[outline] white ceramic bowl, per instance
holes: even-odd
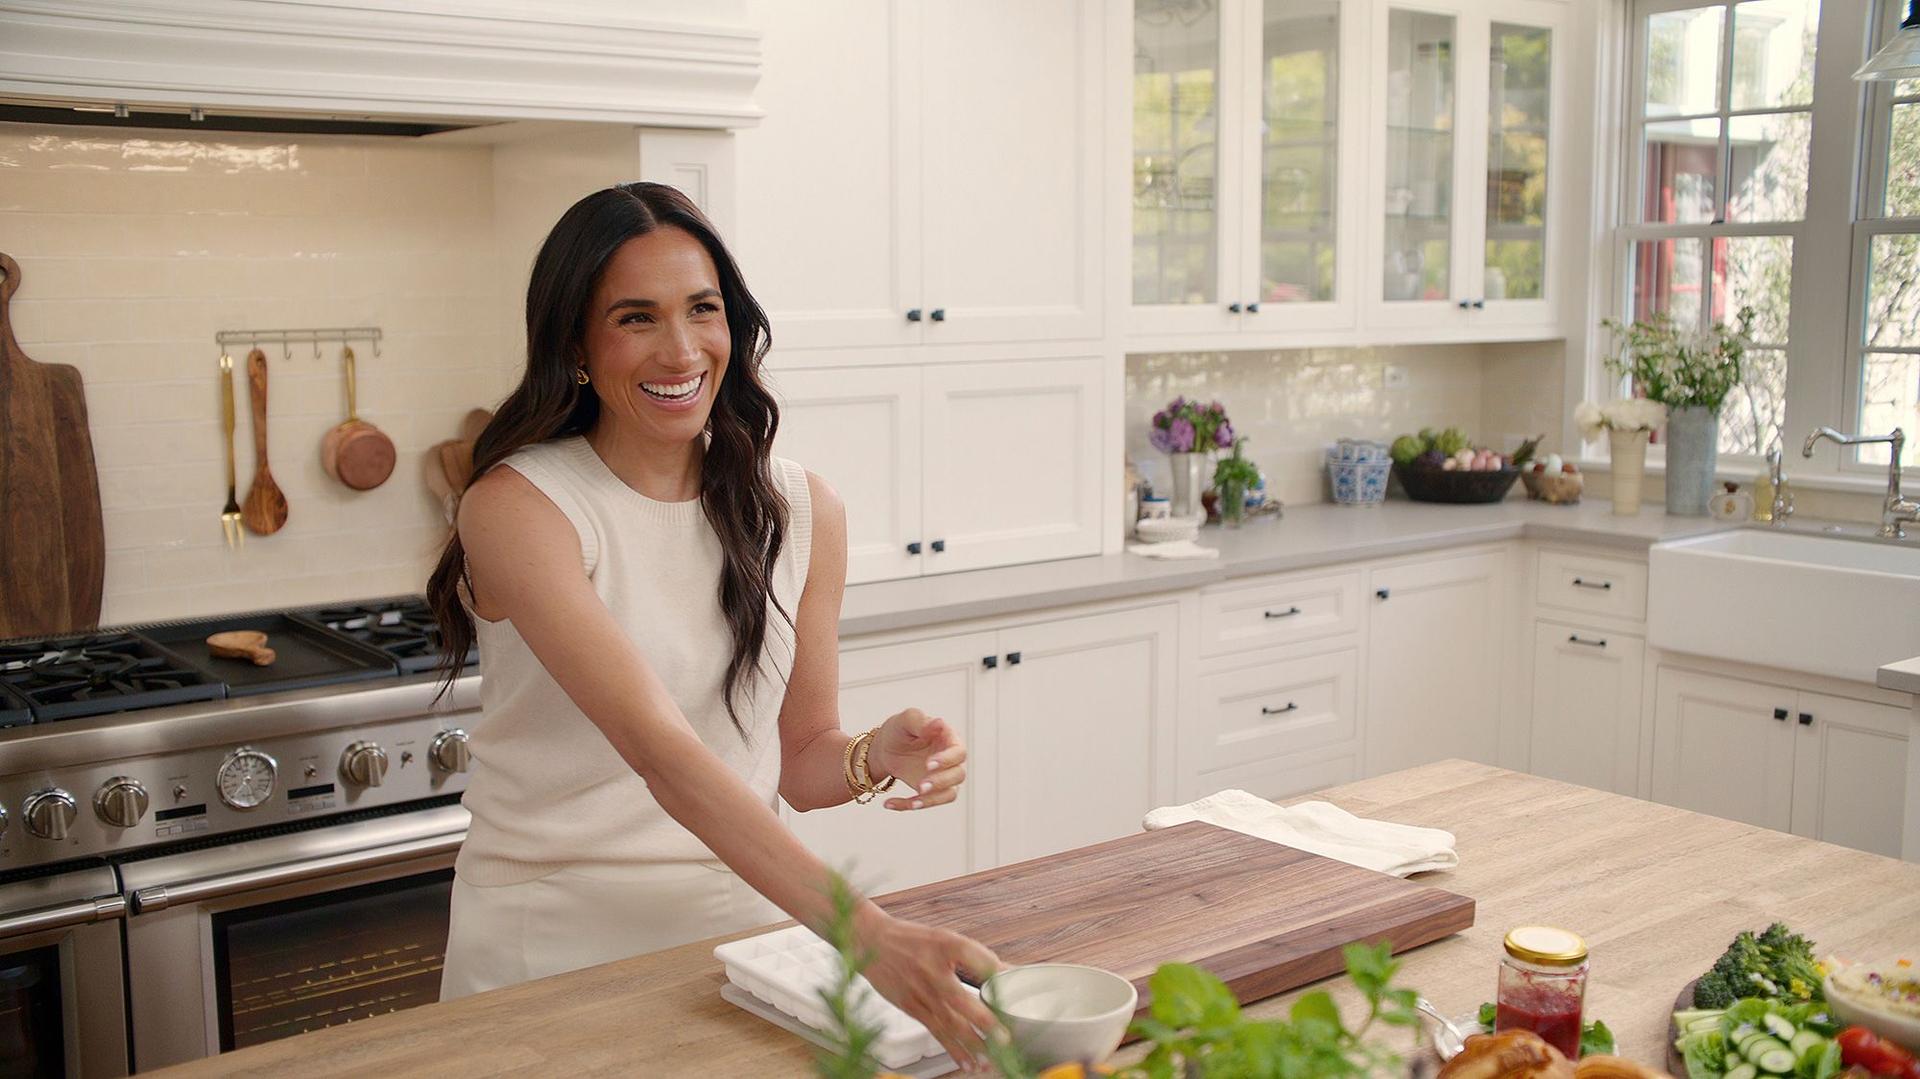
[[[1138,994],[1133,985],[1119,975],[1091,966],[1056,963],[1041,963],[1007,968],[987,979],[982,988],[982,999],[1001,1014],[1015,1043],[1034,1066],[1042,1068],[1073,1061],[1103,1063],[1119,1046],[1138,1006]]]
[[[1920,1019],[1896,1015],[1889,1011],[1864,1007],[1848,997],[1836,993],[1832,975],[1828,974],[1824,987],[1828,1005],[1836,1018],[1845,1024],[1863,1026],[1882,1037],[1899,1044],[1910,1052],[1920,1054]]]
[[[1138,537],[1145,542],[1164,542],[1196,539],[1199,533],[1200,521],[1194,518],[1171,517],[1159,519],[1142,519],[1136,522],[1135,530]]]

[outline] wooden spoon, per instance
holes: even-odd
[[[284,495],[274,482],[269,469],[267,443],[267,376],[266,357],[262,350],[254,348],[247,357],[253,434],[256,457],[256,468],[252,483],[242,507],[242,521],[249,530],[259,535],[270,535],[285,526],[288,516],[288,504]]]
[[[440,504],[443,516],[450,525],[454,523],[457,498],[444,465],[442,455],[446,448],[456,444],[458,440],[449,439],[436,444],[424,455],[423,462],[426,485]]]
[[[486,409],[475,408],[469,411],[461,423],[459,438],[470,443],[475,442],[493,418],[493,413]]]
[[[455,494],[462,494],[471,482],[473,465],[473,442],[457,440],[440,444],[439,457],[449,484]]]
[[[216,657],[243,660],[261,667],[270,666],[277,658],[277,653],[267,645],[268,635],[259,631],[226,631],[213,634],[206,639],[210,654]]]

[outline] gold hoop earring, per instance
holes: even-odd
[[[576,367],[575,377],[577,384],[583,386],[588,384],[590,380],[587,372],[584,366]]]

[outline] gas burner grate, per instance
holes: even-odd
[[[441,661],[442,645],[439,627],[425,601],[417,596],[397,599],[345,604],[307,610],[302,615],[333,631],[380,650],[395,659],[403,672],[411,673],[436,667]],[[478,659],[470,650],[466,663],[470,665]]]
[[[159,650],[132,634],[112,633],[73,637],[0,642],[0,681],[27,704],[35,721],[42,722],[225,697],[225,685],[198,672],[179,665]]]

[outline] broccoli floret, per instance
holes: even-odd
[[[1695,987],[1693,999],[1693,1007],[1703,1009],[1725,1009],[1741,996],[1736,993],[1729,982],[1716,968],[1701,976]]]
[[[1780,923],[1775,923],[1759,934],[1741,932],[1697,984],[1694,996],[1695,1007],[1725,1008],[1742,997],[1782,998],[1790,1002],[1822,999],[1821,975],[1813,957],[1812,944]]]
[[[1811,942],[1777,921],[1769,926],[1757,940],[1768,958],[1768,976],[1779,988],[1780,993],[1792,1000],[1823,1000],[1822,976],[1819,971]]]

